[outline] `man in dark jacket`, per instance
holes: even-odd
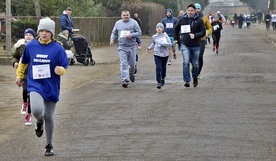
[[[174,28],[178,20],[175,16],[174,18],[173,11],[170,9],[166,9],[166,13],[165,11],[166,16],[167,17],[163,18],[162,23],[164,26],[164,32],[166,32],[170,38],[172,44],[171,44],[172,46],[169,52],[169,56],[168,61],[169,59],[168,65],[171,65],[172,64],[171,57],[172,59],[172,55],[171,50],[172,50],[174,54],[173,55],[174,59],[176,59],[175,48],[174,39],[175,41],[174,36]]]
[[[73,25],[73,21],[71,16],[72,12],[72,9],[69,7],[67,7],[65,11],[61,14],[60,19],[60,24],[62,31],[64,30],[68,30],[69,34],[69,37],[74,33],[73,28],[74,28]]]
[[[179,43],[176,40],[181,41],[181,45],[180,50],[183,57],[183,79],[185,83],[184,86],[186,87],[190,87],[191,76],[190,75],[190,64],[191,62],[193,67],[192,70],[193,84],[195,88],[198,84],[198,81],[199,63],[198,64],[200,49],[200,40],[204,35],[205,37],[206,31],[205,26],[203,21],[196,12],[196,8],[194,4],[190,4],[187,8],[187,13],[181,18],[179,20],[175,27],[174,34],[175,43]],[[180,40],[177,39],[180,37]]]

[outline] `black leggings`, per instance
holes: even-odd
[[[24,103],[28,102],[28,110],[27,110],[29,115],[30,114],[31,114],[30,102],[30,98],[28,93],[27,90],[27,80],[26,79],[22,80],[24,81],[22,88],[23,88],[23,94],[22,92],[23,101]]]
[[[221,35],[220,32],[218,33],[214,33],[212,34],[213,42],[213,47],[215,47],[218,51],[219,47],[219,44]]]
[[[199,73],[200,75],[203,65],[203,57],[205,49],[206,41],[205,39],[204,41],[200,41],[200,46],[199,61]]]

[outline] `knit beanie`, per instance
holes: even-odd
[[[164,29],[164,25],[162,23],[158,23],[156,26],[156,30],[159,26],[160,27]]]
[[[41,30],[46,30],[52,33],[52,37],[54,36],[55,30],[55,22],[49,18],[47,16],[46,18],[40,19],[40,20],[37,31],[39,32]]]
[[[193,4],[195,5],[196,9],[200,9],[201,11],[201,5],[198,3]]]
[[[29,28],[25,30],[24,35],[24,36],[28,33],[32,34],[32,35],[35,39],[36,35],[36,34],[34,30],[30,28]]]

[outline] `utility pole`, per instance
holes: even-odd
[[[11,0],[6,0],[6,53],[7,55],[11,55]]]

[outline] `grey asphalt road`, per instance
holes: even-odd
[[[204,57],[204,66],[198,87],[185,88],[182,79],[182,57],[179,51],[172,65],[167,67],[166,85],[160,90],[156,88],[155,75],[155,68],[152,53],[146,53],[145,49],[151,40],[148,36],[142,38],[143,49],[139,53],[138,71],[135,83],[130,83],[129,88],[125,89],[121,87],[118,59],[115,46],[102,48],[93,50],[97,65],[86,67],[81,64],[70,66],[62,80],[60,101],[57,106],[53,146],[55,155],[51,157],[45,157],[43,153],[45,142],[45,135],[40,138],[35,137],[34,126],[25,127],[23,117],[19,113],[21,89],[15,86],[13,69],[9,66],[1,66],[0,82],[1,86],[0,117],[0,161],[20,161],[27,160],[31,161],[44,160],[69,161],[276,161],[276,101],[275,97],[276,85],[276,53],[269,34],[253,25],[251,29],[239,29],[224,25],[219,56],[213,53],[210,44],[207,45]]]

